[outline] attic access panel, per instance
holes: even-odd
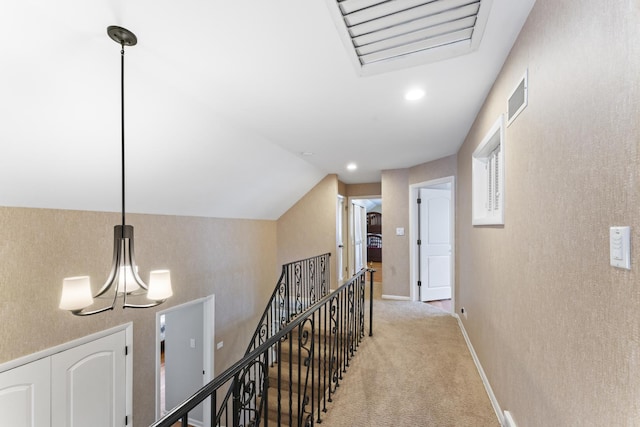
[[[492,0],[326,0],[344,44],[360,75],[367,75],[380,73],[446,59],[472,52],[478,48],[487,20]]]

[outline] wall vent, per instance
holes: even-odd
[[[510,95],[508,101],[508,112],[507,125],[508,127],[528,105],[528,70],[527,70]]]
[[[446,59],[468,53],[477,49],[483,34],[492,0],[327,0],[328,4],[344,43],[360,74],[373,74]]]

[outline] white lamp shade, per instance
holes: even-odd
[[[117,291],[120,296],[126,289],[126,293],[130,294],[140,289],[140,287],[135,280],[133,275],[131,265],[125,265],[120,267],[118,275]]]
[[[147,299],[155,301],[159,301],[167,299],[173,295],[169,270],[157,270],[150,272],[149,289],[148,288]]]
[[[64,278],[63,282],[63,289],[59,307],[60,309],[72,311],[79,311],[93,304],[93,298],[91,293],[90,280],[89,276],[81,276],[77,277]]]

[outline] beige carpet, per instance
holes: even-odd
[[[323,418],[322,427],[361,426],[500,426],[455,318],[439,309],[424,303],[380,300],[378,296],[374,301],[374,335],[364,339],[336,394],[327,414]]]

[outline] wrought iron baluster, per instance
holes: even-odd
[[[312,418],[313,414],[313,374],[315,355],[315,320],[313,314],[301,323],[298,329],[298,425],[307,425]],[[311,410],[306,409],[311,404]]]
[[[277,356],[278,361],[277,376],[278,381],[277,382],[277,422],[279,427],[281,426],[282,420],[282,367],[280,362],[282,359],[282,347],[284,338],[277,343],[278,358]]]

